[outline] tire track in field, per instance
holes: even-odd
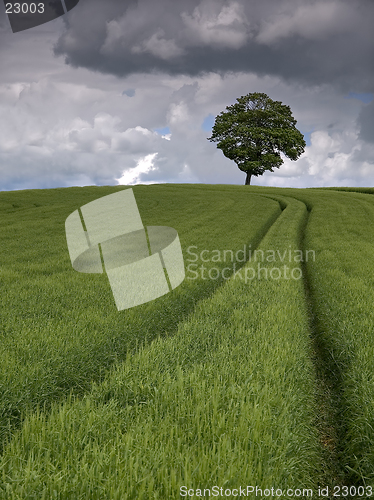
[[[313,363],[315,368],[316,382],[316,402],[320,411],[316,417],[316,424],[320,437],[323,453],[323,471],[321,471],[320,486],[329,486],[330,496],[324,498],[331,498],[334,486],[350,485],[346,480],[347,474],[343,467],[341,457],[343,450],[341,446],[346,430],[343,422],[340,418],[344,390],[343,381],[343,374],[341,369],[335,361],[329,343],[332,339],[326,333],[318,316],[318,308],[313,291],[309,268],[304,259],[301,263],[306,306],[313,352]],[[306,255],[306,233],[312,207],[303,202],[306,206],[307,214],[300,232],[300,249],[303,255]]]
[[[316,386],[315,400],[320,411],[316,416],[315,424],[318,431],[322,450],[323,469],[320,473],[319,482],[320,487],[329,486],[329,491],[332,495],[334,486],[353,485],[347,481],[347,472],[343,467],[341,457],[344,452],[342,445],[346,431],[344,424],[339,417],[342,409],[344,387],[342,371],[335,361],[331,347],[331,336],[327,335],[318,317],[318,307],[313,292],[308,266],[305,260],[301,262],[302,276],[308,320],[313,357],[312,361],[315,368]],[[300,229],[299,247],[304,257],[306,253],[306,233],[312,207],[299,198],[288,195],[282,199],[292,198],[304,204],[306,211],[306,215]],[[277,195],[265,194],[261,196],[269,197],[275,200],[280,200]],[[323,498],[337,498],[329,495]]]
[[[275,213],[269,217],[254,237],[250,240],[245,243],[250,246],[251,252],[255,251],[259,246],[270,230],[280,217],[287,206],[287,203],[274,197],[268,196],[266,198],[270,198],[277,202],[280,210],[279,212]],[[217,286],[207,294],[202,296],[200,300],[204,300],[209,297],[215,294],[220,287],[224,285],[226,281],[231,278],[234,274],[240,271],[249,261],[235,261],[236,267],[231,268],[228,274],[228,278],[220,278],[217,282]],[[256,196],[262,196],[261,194]],[[219,191],[218,189],[214,191]],[[197,302],[195,305],[199,304]]]

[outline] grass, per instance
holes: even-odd
[[[374,380],[373,343],[374,331],[372,305],[374,301],[373,246],[374,218],[374,200],[370,194],[359,194],[356,189],[354,192],[321,193],[318,203],[314,203],[314,216],[308,227],[308,240],[315,248],[319,256],[318,265],[310,269],[311,283],[318,308],[318,315],[321,319],[321,334],[331,358],[330,366],[335,366],[338,399],[335,404],[339,416],[336,425],[339,440],[337,448],[340,463],[346,472],[346,482],[350,484],[374,485],[373,465],[374,461]]]
[[[73,210],[92,200],[118,190],[118,188],[96,187],[1,193],[0,198],[3,214],[0,235],[3,257],[0,268],[1,284],[1,336],[0,353],[2,361],[0,368],[0,435],[4,440],[22,421],[25,411],[44,405],[47,409],[51,403],[65,397],[73,390],[74,394],[83,394],[89,390],[93,381],[100,382],[113,362],[124,360],[128,350],[132,351],[158,337],[172,335],[180,321],[191,313],[199,300],[212,294],[222,280],[187,280],[173,292],[157,300],[120,313],[116,309],[108,281],[105,276],[78,273],[72,269],[65,237],[65,219]],[[148,189],[140,186],[134,190],[145,225],[169,225],[177,229],[184,249],[190,244],[197,244],[204,249],[224,248],[236,250],[244,243],[256,242],[280,212],[279,204],[255,196],[249,204],[245,194],[222,196],[214,192],[201,195],[201,190],[183,188],[180,195],[167,188]],[[227,212],[237,210],[237,216],[227,220]],[[259,205],[262,209],[255,215],[255,210]]]
[[[5,449],[1,466],[4,496],[32,498],[50,498],[56,490],[59,498],[123,499],[174,498],[180,493],[180,485],[209,487],[218,484],[228,488],[254,483],[264,488],[275,483],[280,487],[314,487],[321,467],[321,451],[315,424],[315,386],[306,308],[302,280],[255,280],[247,283],[237,275],[219,287],[212,296],[200,300],[192,314],[179,324],[175,334],[167,338],[158,338],[135,353],[129,353],[126,360],[115,364],[105,380],[96,385],[82,398],[73,398],[61,404],[54,403],[50,412],[29,413],[20,430]],[[306,216],[305,206],[298,201],[279,197],[284,209],[259,245],[258,249],[296,250],[299,246],[300,235]],[[264,197],[265,206],[274,206],[275,200]],[[275,264],[266,262],[264,267],[271,269]],[[255,269],[256,262],[245,264]],[[292,260],[290,268],[297,266]]]
[[[372,248],[374,224],[374,189],[282,189],[241,186],[161,185],[133,188],[144,225],[168,225],[178,230],[185,258],[189,244],[200,250],[242,249],[244,244],[267,254],[278,251],[275,261],[261,261],[263,278],[244,280],[244,276],[258,275],[258,261],[236,262],[238,273],[229,278],[185,280],[176,290],[158,300],[118,313],[107,281],[100,275],[85,275],[72,271],[64,237],[64,220],[77,207],[120,188],[98,187],[0,193],[0,209],[3,215],[0,237],[5,256],[0,267],[2,302],[1,308],[2,362],[0,369],[3,451],[0,461],[0,495],[6,499],[159,499],[180,498],[182,485],[196,489],[217,485],[231,489],[253,484],[265,488],[313,488],[329,484],[331,499],[333,485],[373,486],[374,440],[373,279]],[[301,267],[302,279],[265,279],[265,272],[285,264],[292,270]],[[314,250],[316,258],[300,263],[288,257],[298,251]],[[199,260],[197,264],[222,269],[232,263]]]
[[[330,188],[328,189],[284,190],[284,195],[289,194],[305,203],[310,208],[310,216],[305,233],[305,245],[316,251],[316,262],[307,264],[309,284],[315,320],[315,343],[319,353],[316,365],[318,372],[317,377],[324,381],[320,385],[321,416],[327,420],[322,424],[325,436],[330,442],[326,444],[333,461],[332,468],[336,479],[347,485],[374,487],[373,465],[374,461],[374,360],[373,338],[374,334],[372,306],[374,299],[373,233],[374,229],[374,188]],[[274,191],[263,189],[264,193]]]

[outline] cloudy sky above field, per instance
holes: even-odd
[[[169,182],[243,184],[246,176],[208,140],[215,116],[241,96],[251,92],[263,92],[289,106],[307,143],[305,153],[296,161],[285,160],[279,170],[253,179],[253,184],[298,187],[327,186],[374,186],[374,38],[372,32],[374,4],[371,0],[184,0],[83,0],[67,14],[46,24],[13,34],[2,4],[0,11],[0,190]]]

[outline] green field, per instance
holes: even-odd
[[[72,268],[65,236],[65,218],[82,205],[127,187],[92,187],[0,192],[0,241],[2,252],[0,267],[0,356],[0,498],[93,500],[209,498],[207,489],[223,487],[221,498],[234,498],[236,489],[256,486],[265,492],[249,498],[295,498],[286,489],[311,490],[318,499],[318,488],[329,487],[328,498],[374,498],[374,188],[291,189],[254,186],[167,184],[132,187],[144,226],[169,226],[177,229],[185,261],[186,279],[168,295],[131,309],[117,311],[106,275],[78,273]],[[284,493],[268,496],[264,490],[273,488]],[[191,260],[191,247],[197,257]]]

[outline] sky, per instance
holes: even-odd
[[[128,185],[162,183],[245,184],[245,174],[208,139],[216,116],[239,97],[252,92],[266,93],[270,98],[288,105],[307,144],[304,152],[296,162],[285,158],[280,168],[251,179],[254,185],[287,187],[374,186],[374,38],[373,34],[374,4],[372,0],[168,0],[80,0],[77,6],[58,19],[24,31],[13,33],[4,6],[0,4],[0,191],[96,185]]]

